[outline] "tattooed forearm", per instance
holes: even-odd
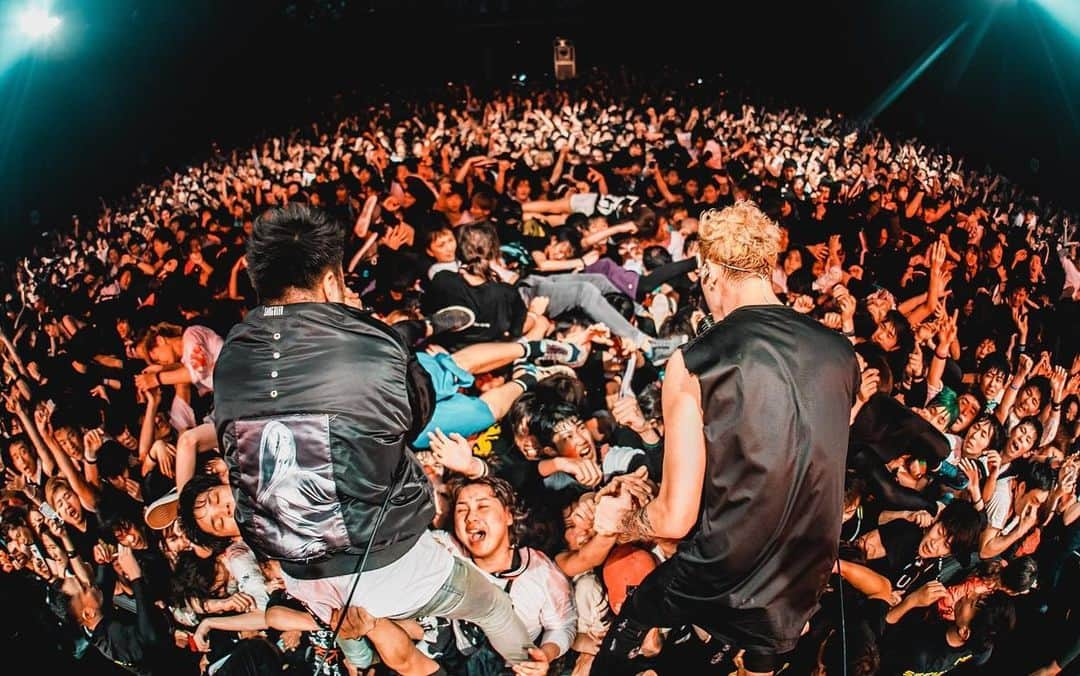
[[[655,539],[655,534],[647,512],[648,504],[642,507],[628,512],[620,525],[620,535],[617,539],[623,543]]]

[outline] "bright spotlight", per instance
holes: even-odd
[[[44,38],[54,33],[61,23],[60,18],[52,15],[40,8],[29,8],[17,17],[18,30],[32,39]]]

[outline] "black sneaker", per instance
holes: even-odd
[[[475,321],[475,315],[473,311],[463,306],[449,306],[439,310],[426,319],[432,328],[432,335],[450,332],[460,332],[474,325]]]

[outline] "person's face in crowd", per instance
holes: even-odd
[[[72,614],[84,626],[88,627],[93,626],[100,617],[103,598],[102,592],[95,586],[82,584],[75,576],[64,579],[62,590],[70,599]]]
[[[796,172],[796,168],[791,166],[783,167],[782,174],[783,180],[788,183],[792,182],[795,177]]]
[[[57,540],[49,534],[44,534],[42,538],[42,543],[45,556],[61,564],[66,570],[69,559],[66,552]]]
[[[114,529],[114,536],[119,544],[138,550],[146,549],[148,545],[144,536],[140,529],[133,524],[127,523],[123,523]]]
[[[117,334],[123,342],[131,338],[131,326],[130,321],[126,318],[122,317],[117,319],[115,325]]]
[[[62,486],[53,491],[52,498],[50,504],[66,523],[70,525],[77,526],[81,524],[84,518],[83,509],[78,497],[71,489],[66,486]]]
[[[981,392],[987,401],[991,401],[996,400],[1003,393],[1007,374],[998,369],[990,369],[981,375],[979,383]]]
[[[75,428],[68,426],[61,426],[55,430],[54,436],[63,451],[71,458],[81,460],[84,452],[82,437]]]
[[[790,276],[803,267],[802,253],[798,250],[791,250],[785,258],[783,265],[783,269],[786,275]]]
[[[669,188],[677,186],[679,184],[680,180],[677,170],[673,169],[669,169],[665,172],[664,179],[667,184]]]
[[[965,250],[964,259],[965,268],[974,269],[978,267],[979,259],[979,253],[977,248],[973,247],[969,247]]]
[[[168,365],[178,361],[176,354],[168,339],[162,336],[155,336],[154,345],[150,347],[148,356],[151,363],[159,365]]]
[[[242,229],[245,237],[250,237],[253,232],[254,222],[249,218],[243,221]]]
[[[545,456],[550,457],[555,454],[552,452],[543,452],[548,449],[543,449],[536,436],[529,433],[527,427],[528,423],[526,421],[519,429],[514,430],[514,441],[515,445],[528,460],[533,461],[538,460]]]
[[[500,502],[490,487],[482,484],[474,484],[462,488],[458,493],[454,509],[454,530],[457,538],[475,559],[485,559],[497,554],[506,552],[511,548],[509,529],[513,522],[513,516],[510,510]]]
[[[24,476],[29,477],[36,474],[38,465],[36,456],[24,441],[19,440],[12,443],[9,447],[9,452],[14,470]]]
[[[1043,507],[1049,496],[1049,491],[1045,489],[1033,489],[1029,490],[1024,482],[1016,482],[1013,489],[1013,514],[1018,516],[1023,514],[1025,509],[1029,506],[1033,506],[1036,508]]]
[[[548,260],[558,261],[567,260],[571,258],[574,252],[572,244],[567,241],[557,241],[555,237],[551,237],[548,244],[543,251]]]
[[[199,528],[205,532],[215,536],[224,538],[237,537],[240,533],[234,517],[235,503],[231,490],[228,485],[220,485],[212,488],[197,497],[194,504],[194,515],[195,521]]]
[[[958,398],[958,403],[959,415],[950,428],[950,431],[957,434],[963,433],[971,423],[979,414],[982,408],[977,397],[970,393],[965,393]]]
[[[893,351],[899,348],[897,333],[892,321],[886,319],[880,323],[872,335],[873,341],[878,344],[881,348],[887,352]]]
[[[33,531],[27,526],[19,525],[21,526],[10,526],[7,530],[6,535],[9,542],[14,544],[19,548],[25,550],[34,542]]]
[[[988,263],[991,267],[995,267],[1001,264],[1004,252],[1003,246],[1000,242],[996,242],[988,251]]]
[[[531,186],[528,180],[520,179],[514,187],[514,198],[519,202],[525,202],[530,199],[531,191]]]
[[[444,230],[435,234],[427,248],[427,254],[438,263],[449,263],[454,261],[456,257],[456,240],[452,232],[448,230]]]
[[[988,355],[996,350],[996,346],[992,338],[984,338],[979,344],[976,349],[975,355],[977,361],[980,361]]]
[[[1026,287],[1018,287],[1009,295],[1009,304],[1012,309],[1020,309],[1024,308],[1028,300],[1028,291]]]
[[[45,332],[48,337],[53,338],[57,338],[59,335],[59,328],[57,322],[50,322],[45,325]]]
[[[1071,424],[1077,421],[1078,417],[1080,417],[1080,402],[1073,400],[1066,405],[1063,414],[1063,419],[1067,424]]]
[[[445,203],[447,210],[452,213],[460,213],[463,207],[463,200],[460,194],[453,192],[448,194],[446,198]]]
[[[719,194],[716,185],[711,182],[706,182],[702,190],[702,199],[705,204],[716,204],[719,198]]]
[[[1037,442],[1037,432],[1034,426],[1029,423],[1017,424],[1010,432],[1004,453],[1004,460],[1008,462],[1025,457],[1029,455]]]
[[[688,178],[685,183],[685,189],[686,195],[692,199],[696,199],[700,191],[700,185],[697,179],[693,178]]]
[[[1042,409],[1042,395],[1040,390],[1035,384],[1029,384],[1022,388],[1018,395],[1013,409],[1016,415],[1020,418],[1036,415]]]
[[[764,173],[764,161],[760,158],[756,158],[752,161],[750,174],[751,173],[755,175],[760,176]]]
[[[36,532],[42,532],[42,527],[44,524],[44,516],[36,509],[31,509],[28,515],[28,518],[32,529]]]
[[[933,524],[924,534],[920,542],[918,549],[918,554],[922,559],[942,558],[950,555],[951,551],[951,538],[947,533],[944,527],[939,522]]]
[[[155,239],[152,242],[152,249],[155,255],[159,258],[163,257],[169,250],[169,246],[164,242]]]
[[[110,266],[116,266],[119,264],[120,254],[119,250],[115,248],[110,248],[107,253],[107,260]]]
[[[178,520],[164,530],[164,544],[166,553],[171,555],[176,556],[185,551],[189,551],[192,547],[191,543],[182,529]]]
[[[1037,279],[1042,275],[1043,267],[1042,259],[1038,256],[1030,256],[1030,266],[1029,270],[1032,281],[1033,280]]]
[[[315,192],[310,195],[310,204],[315,207],[321,206],[322,201],[319,193]],[[408,199],[408,194],[406,194],[406,202]]]
[[[580,511],[575,509],[577,502],[563,509],[564,523],[564,540],[569,551],[573,552],[580,550],[582,546],[592,539],[594,535],[591,522]],[[592,499],[588,495],[582,499]]]
[[[121,290],[126,291],[130,289],[133,278],[133,273],[129,270],[123,270],[118,279],[119,287],[120,285]]]
[[[0,549],[0,572],[7,574],[14,572],[16,569],[9,554],[6,550]]]
[[[563,421],[555,425],[553,437],[556,452],[560,457],[575,458],[595,458],[595,443],[585,423],[578,418],[574,417]]]
[[[989,421],[984,420],[972,425],[967,431],[963,439],[961,446],[961,453],[964,458],[971,459],[975,459],[981,457],[988,448],[993,430],[992,425]]]

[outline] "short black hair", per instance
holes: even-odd
[[[534,435],[544,447],[555,447],[555,429],[558,424],[568,419],[581,417],[581,412],[572,402],[557,400],[548,402],[542,402],[532,413],[528,422],[529,432]]]
[[[97,454],[98,471],[101,478],[107,480],[121,476],[129,466],[128,462],[131,455],[129,451],[117,441],[108,438],[102,445]]]
[[[971,503],[964,501],[952,501],[942,512],[939,517],[939,521],[950,539],[950,548],[953,555],[959,558],[965,557],[976,549],[985,524],[983,514],[976,509]]]
[[[281,298],[289,288],[310,289],[316,286],[320,277],[328,270],[339,270],[342,264],[344,247],[344,229],[340,224],[323,211],[300,204],[291,204],[285,207],[267,210],[256,221],[246,249],[248,273],[261,303]]]
[[[227,543],[227,539],[219,537],[204,531],[199,527],[194,514],[198,499],[209,491],[218,486],[224,485],[218,476],[213,474],[196,474],[186,483],[179,496],[178,505],[178,516],[181,527],[189,539],[195,544],[217,550],[222,548],[223,543]]]
[[[981,652],[990,647],[998,636],[1011,632],[1016,625],[1016,616],[1015,607],[1011,598],[1003,592],[995,592],[979,599],[977,606],[977,611],[972,619],[970,627],[970,637],[967,643],[974,652]]]
[[[1023,556],[1014,560],[1001,570],[1000,579],[1002,588],[1016,594],[1025,593],[1035,587],[1038,576],[1038,566],[1036,560],[1030,556]]]
[[[1017,473],[1017,477],[1018,481],[1023,482],[1027,491],[1036,490],[1045,490],[1050,491],[1054,486],[1057,480],[1057,472],[1048,463],[1040,462],[1029,462],[1021,464]]]

